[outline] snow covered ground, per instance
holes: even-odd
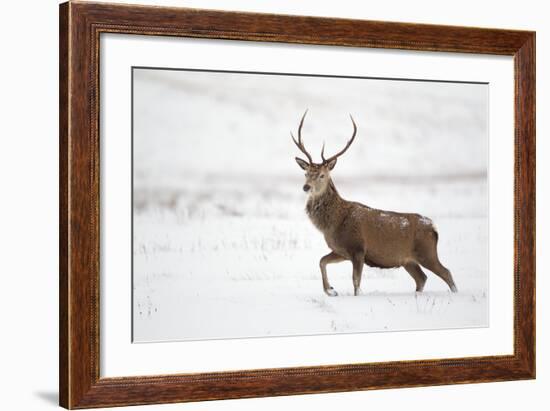
[[[134,241],[133,248],[134,338],[135,342],[221,338],[230,338],[488,326],[488,310],[486,93],[485,85],[315,78],[144,70],[134,71]],[[298,153],[289,138],[289,129],[295,129],[305,106],[311,108],[303,130],[306,144],[317,159],[324,138],[329,154],[348,138],[352,130],[347,113],[352,111],[360,129],[355,143],[337,165],[332,176],[342,196],[377,208],[420,213],[433,219],[440,234],[439,259],[452,271],[460,293],[451,294],[444,282],[430,272],[424,293],[416,294],[414,282],[404,269],[379,270],[365,266],[361,296],[353,297],[350,262],[328,266],[329,278],[339,297],[328,297],[323,293],[318,262],[329,251],[321,235],[309,222],[304,212],[303,173],[292,160]]]

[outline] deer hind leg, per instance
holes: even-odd
[[[442,265],[438,258],[436,254],[433,258],[425,259],[422,261],[420,261],[421,265],[433,272],[442,279],[443,279],[453,293],[455,293],[458,291],[450,271],[446,267]]]
[[[353,278],[354,292],[354,296],[358,296],[360,292],[360,288],[362,273],[364,262],[364,255],[355,255],[352,260],[353,270]]]
[[[416,292],[422,292],[424,288],[427,278],[426,274],[424,273],[419,265],[415,263],[407,263],[404,267],[408,273],[412,276],[415,281],[416,285]]]
[[[417,262],[434,273],[442,279],[443,279],[453,293],[457,292],[457,288],[450,272],[445,266],[443,266],[439,260],[437,251],[438,235],[436,231],[434,230],[431,237],[425,241],[417,244]]]
[[[320,266],[322,277],[323,286],[325,293],[329,296],[337,296],[337,293],[329,283],[328,279],[326,265],[333,263],[337,263],[345,260],[346,259],[337,254],[332,252],[321,258],[320,262]]]

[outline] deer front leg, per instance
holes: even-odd
[[[360,292],[360,286],[361,280],[364,261],[364,256],[359,254],[354,256],[352,260],[353,270],[353,278],[354,292],[354,296],[358,296]]]
[[[346,260],[338,254],[332,252],[321,258],[320,263],[320,270],[321,268],[323,286],[325,293],[329,296],[338,296],[337,292],[331,287],[328,280],[326,266],[332,263],[336,263]]]

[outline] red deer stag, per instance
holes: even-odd
[[[373,267],[384,268],[404,267],[416,283],[416,292],[422,292],[427,278],[421,266],[430,270],[443,279],[453,293],[457,290],[450,271],[440,263],[437,252],[438,233],[431,219],[417,214],[392,212],[372,208],[357,202],[347,201],[340,196],[329,174],[334,169],[338,157],[345,153],[355,139],[357,128],[352,116],[353,132],[352,137],[341,151],[328,158],[324,158],[324,144],[321,152],[322,164],[315,163],[303,144],[301,133],[307,109],[301,119],[298,130],[298,141],[291,132],[292,139],[300,151],[307,157],[308,161],[296,157],[296,162],[305,172],[306,179],[303,189],[308,195],[306,211],[314,226],[322,232],[328,246],[332,251],[320,259],[320,266],[324,291],[328,296],[336,296],[337,292],[330,286],[327,276],[327,265],[348,260],[352,262],[354,295],[359,295],[363,264]]]

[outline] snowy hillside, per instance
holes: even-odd
[[[485,85],[212,73],[138,69],[134,73],[134,341],[150,341],[244,337],[486,326],[488,321],[487,268],[487,90]],[[443,281],[429,272],[424,294],[414,293],[414,282],[404,269],[381,270],[365,267],[360,297],[353,297],[350,262],[328,266],[329,279],[340,295],[334,299],[323,294],[318,261],[329,251],[321,235],[308,220],[304,212],[303,173],[293,160],[299,153],[290,140],[289,130],[295,131],[305,107],[310,109],[303,132],[306,145],[318,161],[321,144],[326,141],[328,154],[340,149],[352,132],[348,113],[352,113],[358,125],[357,139],[333,170],[333,179],[343,197],[383,209],[421,213],[433,219],[440,233],[439,250],[441,261],[452,271],[460,293],[451,295]]]

